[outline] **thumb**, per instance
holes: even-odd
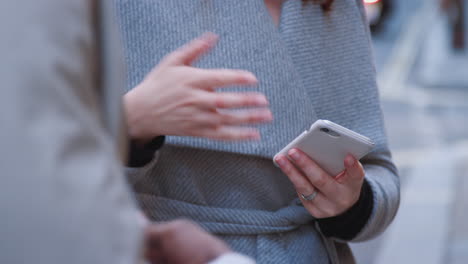
[[[363,167],[357,159],[351,155],[347,155],[344,160],[344,165],[346,169],[346,173],[341,177],[337,180],[341,183],[351,180],[361,180],[364,176],[365,175]]]
[[[176,66],[177,65],[191,65],[196,60],[206,53],[214,47],[218,40],[218,36],[213,33],[204,33],[203,35],[191,41],[185,45],[175,51],[171,53],[164,59],[162,63],[168,65]]]

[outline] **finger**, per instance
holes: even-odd
[[[313,202],[304,201],[301,196],[301,193],[297,192],[297,194],[303,205],[309,212],[312,216],[318,219],[326,217],[327,214],[324,212]]]
[[[289,151],[288,154],[296,165],[304,174],[313,186],[315,187],[327,197],[335,195],[337,190],[336,185],[337,184],[330,175],[317,165],[313,160],[309,158],[306,154],[299,150],[294,148]]]
[[[303,204],[306,208],[314,217],[318,218],[322,218],[335,216],[341,213],[341,209],[331,201],[322,193],[319,191],[313,200],[309,201],[305,200],[302,196],[302,194],[306,195],[306,196],[311,194],[315,191],[314,187],[299,170],[297,170],[291,162],[283,155],[278,155],[275,159],[276,162],[291,181],[296,189],[298,196],[301,200]]]
[[[340,205],[330,200],[321,193],[319,191],[313,200],[309,201],[301,199],[304,206],[314,217],[319,218],[324,218],[333,217],[338,215],[347,210],[343,207],[340,207]],[[299,193],[299,197],[301,197],[300,195]]]
[[[309,182],[306,178],[289,160],[286,156],[282,155],[278,155],[275,159],[275,161],[283,172],[287,176],[294,186],[296,190],[299,194],[311,195],[315,190],[314,186]],[[299,195],[300,199],[303,200],[303,198]]]
[[[230,112],[224,111],[223,112],[217,111],[222,124],[225,125],[235,126],[247,124],[252,124],[270,122],[273,120],[272,112],[268,109],[256,109],[254,110],[245,110],[233,112],[231,110]]]
[[[346,173],[339,182],[354,181],[360,181],[364,179],[365,173],[363,168],[359,161],[355,159],[352,155],[347,155],[344,160],[344,164],[346,169]]]
[[[260,140],[260,133],[257,129],[241,127],[220,126],[220,127],[211,128],[207,128],[200,131],[196,136],[218,140],[227,141],[237,141]]]
[[[267,109],[244,110],[234,111],[225,111],[213,109],[199,109],[203,112],[199,112],[192,120],[194,123],[191,130],[192,132],[191,136],[201,137],[204,136],[226,140],[238,140],[238,138],[242,140],[249,139],[259,139],[259,134],[257,129],[246,127],[242,127],[245,125],[271,121],[272,117],[271,111]]]
[[[222,69],[193,69],[193,83],[205,89],[213,90],[219,88],[227,87],[231,86],[240,85],[246,86],[247,85],[257,85],[258,81],[256,77],[253,73],[246,71],[242,70]]]
[[[255,107],[265,107],[269,105],[268,99],[264,95],[260,93],[205,93],[199,97],[199,106],[201,107],[213,109],[230,109],[234,108]]]
[[[153,262],[156,260],[160,260],[163,256],[162,235],[160,228],[156,225],[151,225],[146,228],[145,233],[145,257]]]
[[[337,183],[342,183],[344,182],[347,175],[347,174],[346,170],[342,171],[341,173],[334,177],[335,181],[339,182]]]
[[[174,51],[168,55],[163,59],[161,63],[165,65],[174,65],[172,66],[181,65],[191,65],[196,60],[213,48],[216,44],[218,40],[218,35],[211,33],[206,33],[201,36],[195,39],[178,49]]]

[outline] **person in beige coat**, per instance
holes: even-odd
[[[146,222],[135,203],[123,176],[122,165],[127,140],[120,101],[123,94],[120,88],[124,86],[123,71],[117,34],[114,30],[113,13],[109,1],[16,0],[3,2],[0,11],[0,74],[2,96],[0,96],[0,164],[2,179],[0,186],[0,205],[2,220],[0,226],[0,263],[137,263],[144,258],[154,263],[204,263],[212,261],[222,263],[233,259],[237,263],[251,263],[248,259],[235,254],[222,242],[212,237],[190,222],[180,221],[162,224],[150,224]],[[189,63],[211,48],[217,39],[212,35],[206,35],[171,54],[149,75],[144,87],[148,98],[125,97],[125,104],[138,103],[142,110],[154,112],[155,124],[160,120],[161,134],[168,134],[173,131],[179,134],[234,140],[259,137],[255,130],[241,130],[236,127],[248,120],[257,122],[270,120],[267,109],[263,109],[263,119],[256,110],[225,123],[221,112],[217,117],[219,122],[207,124],[196,118],[213,113],[212,107],[267,106],[266,98],[259,94],[216,94],[213,89],[181,82],[183,75],[176,79],[170,73],[182,68],[187,71],[196,71]],[[226,70],[221,72],[211,71],[200,72],[200,81],[209,82],[215,80],[227,86],[230,82],[248,85],[256,83],[255,77],[247,72]],[[136,145],[145,143],[144,129],[158,129],[153,125],[133,126],[136,130],[130,132]],[[171,116],[186,120],[185,126],[176,129],[180,121],[171,120]],[[128,122],[138,122],[138,116],[127,116]],[[155,101],[162,94],[166,95],[165,100]],[[194,98],[190,95],[196,92],[199,96]],[[183,104],[188,99],[193,104]]]

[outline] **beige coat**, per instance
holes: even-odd
[[[89,0],[75,1],[53,0],[5,0],[0,9],[0,78],[1,82],[0,111],[0,167],[1,171],[0,194],[1,223],[0,228],[0,263],[77,263],[135,263],[140,252],[141,228],[138,224],[138,212],[123,177],[120,159],[109,134],[116,140],[123,139],[120,127],[120,101],[121,93],[118,88],[123,84],[120,58],[113,29],[112,10],[108,7],[113,1],[95,1]]]

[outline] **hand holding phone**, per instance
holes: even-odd
[[[363,166],[358,160],[368,153],[375,146],[371,140],[359,134],[327,120],[317,120],[312,126],[289,144],[275,156],[274,161],[279,163],[281,169],[290,180],[294,186],[303,206],[317,219],[333,217],[344,213],[357,203],[361,196],[362,191],[369,185],[364,185],[365,173]],[[367,187],[365,193],[372,192]]]

